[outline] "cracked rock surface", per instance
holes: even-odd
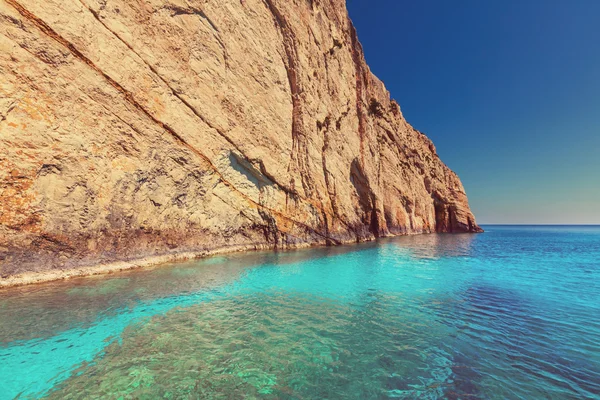
[[[68,269],[167,254],[208,251],[231,246],[289,248],[312,244],[331,245],[399,234],[479,231],[459,178],[440,160],[430,139],[407,123],[382,83],[370,72],[343,0],[0,0],[0,275],[4,278],[20,273]]]

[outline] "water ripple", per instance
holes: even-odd
[[[328,398],[363,399],[599,399],[600,391],[600,228],[509,228],[492,227],[485,235],[436,235],[400,238],[352,247],[222,257],[145,271],[135,271],[113,278],[87,279],[0,292],[0,399],[47,397],[65,399],[94,398],[258,398],[305,399]]]

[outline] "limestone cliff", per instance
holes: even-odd
[[[55,270],[185,252],[192,253],[232,246],[289,248],[309,244],[336,244],[395,234],[479,231],[459,178],[441,162],[431,141],[405,121],[400,109],[379,80],[370,72],[343,0],[0,0],[0,273],[4,278],[21,272]]]

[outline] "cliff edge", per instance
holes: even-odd
[[[400,108],[369,69],[343,0],[0,0],[0,275],[5,279],[20,273],[65,270],[106,263],[185,253],[193,254],[226,248],[287,248],[313,244],[332,245],[390,235],[438,232],[480,232],[459,179],[439,158],[431,141],[405,121]]]

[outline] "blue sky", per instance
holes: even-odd
[[[348,9],[357,29],[371,70],[382,80],[400,105],[407,120],[433,140],[442,159],[461,177],[479,223],[515,223],[600,224],[600,0],[507,0],[417,0],[348,0]]]

